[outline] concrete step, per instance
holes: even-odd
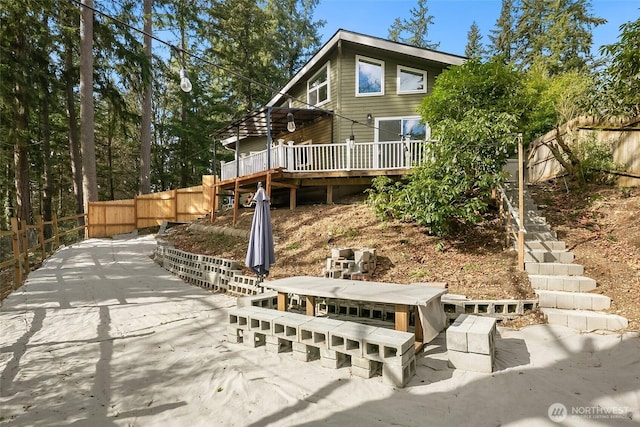
[[[591,278],[583,276],[542,275],[534,275],[530,274],[529,277],[530,282],[533,289],[552,291],[579,292],[588,292],[594,290],[596,287],[596,281]]]
[[[551,228],[549,225],[541,224],[529,224],[525,223],[525,230],[529,233],[553,233]],[[511,226],[515,229],[517,229],[517,223],[514,221],[512,221]]]
[[[611,298],[604,295],[592,293],[539,290],[534,291],[538,295],[539,301],[539,307],[564,309],[599,310],[605,310],[610,308]]]
[[[574,276],[580,276],[584,274],[584,267],[579,264],[569,263],[571,264],[559,263],[547,263],[525,262],[525,270],[529,275]]]
[[[564,241],[550,240],[546,241],[538,240],[533,240],[529,241],[525,241],[525,250],[532,250],[555,251],[566,251],[566,245]],[[517,250],[517,241],[514,246]]]
[[[581,331],[606,330],[613,331],[628,328],[628,320],[622,316],[606,313],[583,310],[570,310],[551,308],[542,308],[541,310],[547,319],[548,323],[561,325]]]
[[[524,259],[525,262],[552,263],[557,263],[570,264],[574,262],[575,256],[573,252],[563,251],[530,250],[525,250]]]
[[[554,231],[538,232],[532,231],[528,231],[525,235],[525,239],[526,241],[537,240],[557,240],[557,233]]]

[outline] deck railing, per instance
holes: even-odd
[[[419,164],[423,161],[425,153],[425,145],[429,141],[413,140],[403,141],[350,143],[320,144],[303,144],[297,145],[280,143],[272,146],[270,156],[267,150],[244,155],[238,161],[222,162],[221,169],[221,180],[226,180],[244,176],[274,168],[283,168],[289,172],[323,172],[365,170],[397,170],[408,169]]]

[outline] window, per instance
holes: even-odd
[[[329,89],[329,63],[328,63],[309,80],[307,85],[308,97],[308,103],[315,106],[322,105],[330,100]]]
[[[426,71],[411,68],[402,66],[398,66],[397,71],[398,75],[397,80],[397,91],[399,94],[426,93],[426,89],[427,75]]]
[[[420,117],[415,116],[413,117],[403,117],[383,118],[377,119],[376,130],[376,141],[380,142],[393,141],[400,141],[402,134],[412,140],[426,140],[430,138],[430,128],[421,121]]]
[[[357,56],[356,57],[356,96],[371,96],[384,95],[384,62],[378,60]]]

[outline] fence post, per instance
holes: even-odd
[[[30,270],[29,243],[28,238],[27,228],[27,224],[26,220],[21,220],[21,227],[20,232],[22,239],[22,248],[24,251],[24,268],[27,274]]]
[[[135,229],[138,229],[138,195],[134,196],[134,225]],[[105,235],[106,233],[106,227],[105,229]]]
[[[15,263],[14,262],[15,274],[15,280],[14,287],[19,286],[22,282],[22,271],[20,261],[21,257],[20,246],[20,241],[19,228],[17,218],[11,218],[12,239],[12,243]]]
[[[177,189],[173,189],[175,190],[172,190],[173,204],[173,221],[177,222],[178,220],[178,196]]]
[[[519,191],[519,214],[518,212],[520,226],[518,233],[518,266],[521,271],[525,271],[524,258],[524,246],[525,234],[524,201],[524,176],[523,165],[524,159],[522,134],[518,134],[518,173]]]
[[[52,216],[52,225],[55,242],[55,250],[57,250],[60,246],[60,240],[59,236],[58,225],[57,214],[54,212]],[[86,235],[86,230],[89,228],[85,226],[85,233]],[[85,224],[86,226],[86,221]]]
[[[44,262],[46,255],[44,239],[44,226],[43,222],[42,217],[41,215],[37,215],[35,216],[38,233],[38,237],[41,255],[41,262]]]

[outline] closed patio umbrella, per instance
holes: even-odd
[[[249,243],[245,260],[245,264],[257,274],[259,284],[263,281],[264,277],[269,274],[270,266],[275,263],[275,259],[272,230],[269,198],[259,182],[257,191],[253,198],[256,203],[249,239]]]

